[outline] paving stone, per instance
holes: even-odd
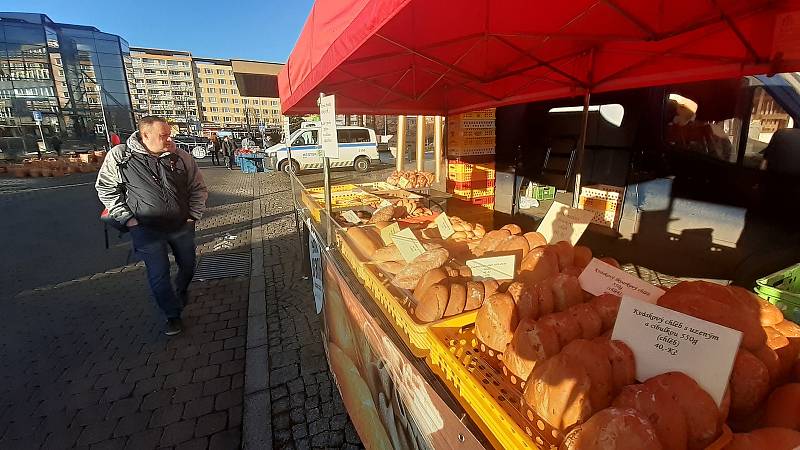
[[[175,389],[165,389],[152,392],[144,396],[140,408],[145,411],[153,410],[170,404],[175,393]]]
[[[162,427],[176,422],[181,419],[183,410],[183,404],[177,404],[175,405],[169,405],[156,409],[152,414],[149,423],[149,427]]]
[[[228,450],[238,448],[241,442],[241,432],[236,428],[235,430],[229,430],[217,433],[211,436],[208,450]]]
[[[85,445],[89,445],[103,441],[111,437],[114,430],[117,424],[117,420],[113,419],[97,423],[90,424],[85,427],[78,438],[77,443],[78,446]]]
[[[182,443],[175,447],[175,450],[203,450],[207,449],[209,441],[207,437],[201,437],[196,439],[195,439]]]
[[[108,419],[114,419],[130,415],[137,411],[141,401],[140,397],[129,398],[120,400],[113,402],[107,416]]]
[[[179,372],[168,375],[165,379],[163,387],[166,388],[172,388],[184,385],[191,382],[193,374],[193,370],[184,370]]]
[[[215,395],[222,392],[230,389],[230,377],[221,377],[210,380],[205,383],[203,389],[203,395]]]
[[[214,410],[214,396],[207,396],[192,400],[187,402],[184,410],[183,417],[187,419],[202,416],[211,412]]]
[[[152,412],[147,412],[141,412],[129,415],[121,418],[113,432],[113,437],[128,436],[137,433],[146,429]]]
[[[202,396],[203,388],[203,383],[193,383],[176,388],[172,399],[173,403],[179,403],[186,402],[198,398]]]
[[[229,361],[233,360],[234,350],[230,349],[221,351],[211,354],[209,360],[209,364],[220,364]]]
[[[195,429],[195,436],[208,436],[226,429],[227,419],[227,411],[222,411],[209,414],[198,418]]]
[[[233,389],[226,391],[222,392],[216,395],[214,406],[215,410],[219,411],[231,408],[237,405],[241,405],[243,401],[243,389]]]
[[[126,438],[115,438],[113,439],[104,441],[94,444],[90,445],[90,450],[123,450],[125,446],[126,442]]]
[[[172,446],[187,441],[192,438],[195,426],[195,419],[190,419],[171,424],[165,427],[163,433],[160,443],[163,446]]]
[[[213,365],[211,366],[206,366],[196,369],[192,378],[192,382],[203,382],[214,378],[218,376],[219,372],[219,365]]]

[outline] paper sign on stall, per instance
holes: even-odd
[[[641,382],[660,374],[673,371],[682,372],[692,378],[720,405],[727,387],[733,364],[742,336],[742,332],[626,296],[622,300],[611,339],[621,341],[628,345],[634,354],[636,366],[636,378]]]
[[[553,203],[538,227],[537,231],[543,235],[549,244],[553,244],[560,241],[567,241],[575,246],[594,216],[594,212],[572,208],[564,204],[557,202]]]
[[[466,261],[466,265],[471,269],[473,278],[478,280],[491,279],[500,281],[505,280],[510,280],[514,278],[515,273],[516,255],[503,255],[503,256],[480,258]]]
[[[401,188],[405,189],[410,183],[410,182],[407,178],[401,177],[398,182],[398,184]]]
[[[596,296],[608,293],[621,297],[628,296],[649,302],[654,303],[665,291],[596,258],[593,258],[580,275],[578,279],[582,289]]]
[[[450,220],[444,212],[443,212],[438,215],[434,221],[437,226],[442,238],[447,239],[455,233],[455,231]]]
[[[392,240],[397,246],[403,258],[408,262],[410,262],[423,253],[425,250],[410,228],[406,228],[392,235]]]
[[[319,101],[320,113],[320,141],[321,147],[319,156],[334,158],[339,158],[339,152],[336,122],[335,99],[334,95],[323,96]]]
[[[396,222],[394,222],[380,230],[380,234],[381,238],[385,245],[389,245],[393,243],[392,239],[393,235],[400,231],[400,225]]]
[[[342,213],[342,217],[348,222],[354,224],[360,224],[361,220],[355,212],[351,210],[347,210]]]
[[[385,199],[382,199],[380,203],[378,209],[383,208],[388,206],[392,206],[392,203]]]

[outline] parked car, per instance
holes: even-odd
[[[205,158],[210,152],[213,145],[210,139],[202,136],[197,136],[178,134],[173,137],[173,141],[175,142],[177,147],[182,149],[193,155],[194,158],[199,159]]]
[[[359,172],[366,172],[375,163],[379,162],[378,146],[374,130],[365,127],[343,126],[337,128],[339,157],[331,159],[331,167],[350,167]],[[319,139],[320,125],[312,123],[304,123],[302,127],[294,132],[290,137],[292,156],[292,162],[295,171],[311,169],[321,169],[324,163],[318,153],[322,148]],[[288,171],[290,162],[288,152],[285,143],[279,143],[267,149],[267,168],[275,170]]]

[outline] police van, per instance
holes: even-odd
[[[321,125],[317,122],[304,122],[299,129],[292,133],[288,141],[291,147],[292,159],[290,163],[286,143],[277,144],[267,149],[267,157],[266,162],[267,168],[274,170],[288,171],[291,163],[296,171],[323,168],[323,161],[320,155],[322,147],[320,141]],[[338,126],[337,130],[339,154],[338,158],[331,158],[330,164],[331,168],[350,167],[359,172],[367,172],[371,166],[379,161],[378,148],[375,131],[369,128],[353,126]]]

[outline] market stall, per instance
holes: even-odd
[[[491,181],[487,174],[466,186],[465,171],[491,173],[490,163],[455,167],[451,191],[468,198],[470,207],[459,211],[455,202],[424,206],[412,191],[427,174],[394,173],[386,181],[315,189],[293,182],[298,207],[309,229],[318,311],[325,315],[325,337],[330,365],[357,430],[368,448],[647,448],[792,448],[800,443],[800,423],[795,421],[800,329],[776,308],[745,289],[698,281],[678,283],[644,280],[578,242],[591,221],[615,219],[597,216],[585,206],[606,193],[583,197],[583,209],[553,203],[534,232],[512,223],[497,229],[474,218],[492,207],[488,200]],[[584,125],[591,93],[684,80],[699,80],[800,68],[791,38],[800,5],[794,2],[656,3],[582,2],[549,6],[527,2],[474,2],[454,8],[449,2],[362,1],[348,5],[317,3],[280,80],[283,113],[316,112],[319,92],[336,96],[336,112],[364,112],[440,114],[469,122],[481,118],[457,115],[475,109],[568,96],[584,96]],[[471,131],[455,138],[482,142],[487,135]]]

